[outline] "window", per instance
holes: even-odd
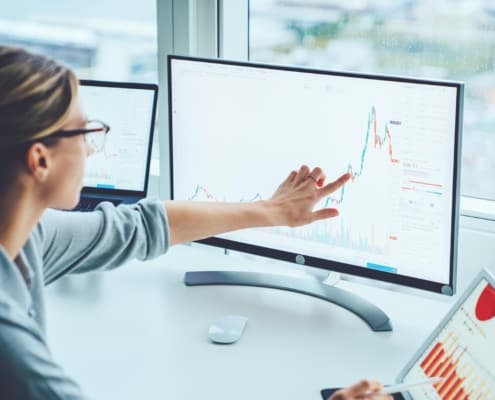
[[[134,1],[108,1],[104,2],[92,0],[82,2],[76,0],[52,2],[41,2],[33,0],[21,0],[9,3],[8,7],[3,7],[0,19],[0,43],[20,46],[52,57],[72,68],[80,78],[123,81],[157,82],[156,2],[154,0]]]
[[[329,69],[339,69],[405,75],[432,78],[460,80],[466,82],[465,93],[461,189],[464,196],[495,199],[495,179],[491,178],[495,165],[495,58],[495,4],[489,1],[451,0],[432,1],[420,0],[354,0],[350,1],[328,0],[309,1],[297,0],[249,0],[249,59],[255,61],[301,65]]]
[[[95,0],[82,1],[72,0],[52,2],[42,2],[34,0],[20,0],[9,3],[8,7],[3,7],[0,19],[0,44],[15,45],[53,58],[74,70],[80,79],[139,82],[158,82],[156,10],[156,0],[145,0],[138,2],[130,0],[121,1],[115,0],[102,2]],[[151,171],[156,174],[158,170],[158,134],[154,134]],[[155,178],[151,178],[149,193],[157,193]]]

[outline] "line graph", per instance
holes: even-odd
[[[351,174],[351,181],[353,182],[363,175],[365,163],[366,155],[370,146],[370,135],[372,135],[372,144],[374,148],[382,149],[388,143],[387,153],[391,164],[399,164],[399,160],[394,155],[391,134],[388,123],[385,124],[383,136],[379,136],[377,129],[377,119],[375,106],[372,106],[368,116],[367,128],[366,130],[364,144],[362,149],[360,158],[359,169],[355,170],[352,163],[348,163],[347,172]],[[205,187],[197,183],[194,189],[192,195],[188,196],[188,200],[196,200],[200,199],[217,201],[221,201],[219,196],[214,195]],[[324,201],[324,207],[328,207],[332,204],[341,204],[344,200],[344,196],[346,185],[339,189],[340,193],[337,197],[328,196]],[[246,202],[259,200],[263,198],[260,193],[255,193],[254,195],[232,201]],[[396,125],[400,125],[401,121],[391,121]],[[227,200],[224,196],[222,201]]]
[[[86,106],[86,113],[94,118],[108,123],[112,127],[110,135],[97,135],[92,137],[96,148],[101,148],[100,152],[96,152],[87,158],[84,180],[84,186],[97,188],[111,186],[117,189],[139,191],[144,190],[147,177],[146,169],[150,139],[154,91],[149,89],[141,88],[128,88],[118,85],[110,87],[91,84],[83,84],[80,88],[80,95],[83,102]]]
[[[202,199],[216,201],[220,201],[218,198],[211,194],[209,190],[203,186],[197,184],[193,194],[187,199],[189,200],[193,200]]]
[[[231,74],[218,74],[199,64],[197,69],[185,69],[176,75],[172,97],[172,166],[174,198],[178,200],[246,202],[269,198],[288,172],[304,164],[310,167],[322,167],[329,181],[347,171],[352,177],[344,187],[322,197],[314,209],[334,207],[339,209],[339,217],[296,228],[245,229],[224,234],[219,237],[243,243],[370,268],[393,270],[399,274],[439,282],[446,282],[450,272],[451,252],[452,205],[457,183],[452,177],[455,172],[457,92],[454,88],[441,88],[423,83],[303,74],[287,74],[269,70],[257,71],[247,69]]]
[[[207,200],[212,201],[227,201],[226,196],[221,199],[211,194],[209,190],[203,186],[197,184],[193,194],[187,199],[191,201],[199,199]],[[257,193],[251,197],[241,198],[237,202],[243,203],[248,202],[252,202],[263,199],[260,193]]]
[[[329,244],[343,248],[357,250],[378,255],[386,255],[390,253],[390,245],[398,240],[397,234],[379,226],[384,224],[384,221],[378,222],[369,221],[367,225],[363,227],[364,223],[351,218],[341,217],[337,223],[315,223],[309,226],[294,229],[286,228],[270,228],[272,233],[280,236],[303,240]],[[376,156],[385,156],[384,161],[393,167],[401,164],[392,144],[392,133],[387,121],[383,126],[383,134],[379,134],[376,108],[373,104],[369,110],[365,124],[362,146],[358,151],[358,168],[354,167],[352,162],[347,162],[347,171],[352,174],[350,182],[339,189],[337,196],[326,196],[316,207],[330,207],[344,204],[346,191],[353,190],[349,185],[359,185],[360,179],[366,177],[367,158],[371,156],[370,149],[376,149]],[[233,198],[229,198],[222,194],[217,194],[202,184],[197,182],[186,199],[193,201],[232,201],[241,203],[254,201],[269,197],[258,192]],[[389,122],[394,126],[401,126],[401,121],[393,120]],[[378,175],[375,170],[374,175]]]
[[[383,220],[379,222],[368,221],[368,223],[350,218],[340,217],[338,223],[331,224],[327,222],[313,224],[309,226],[294,229],[288,228],[270,228],[271,233],[279,236],[328,244],[347,249],[352,249],[379,255],[386,255],[390,253],[390,245],[398,241],[398,235],[394,232],[390,232]],[[362,140],[362,147],[357,151],[358,167],[354,167],[352,162],[347,162],[347,170],[351,175],[351,180],[339,190],[337,196],[326,196],[316,207],[330,207],[344,204],[346,195],[350,193],[351,187],[359,184],[360,180],[366,176],[367,166],[367,160],[371,155],[371,150],[376,149],[376,157],[381,155],[383,161],[394,167],[400,164],[399,159],[395,153],[392,138],[393,134],[389,126],[389,122],[383,123],[382,134],[379,133],[376,107],[372,105],[369,110],[364,126]],[[193,201],[232,201],[241,203],[254,201],[270,197],[259,192],[244,195],[236,198],[228,197],[223,194],[217,194],[201,183],[196,183],[186,199]],[[391,120],[390,125],[399,126],[403,123],[398,120]],[[374,171],[374,176],[381,172]],[[359,197],[358,193],[353,196]]]
[[[391,135],[388,123],[385,124],[383,137],[380,137],[377,130],[377,119],[375,106],[372,106],[369,113],[367,127],[364,144],[361,154],[359,166],[359,170],[356,171],[351,163],[348,163],[347,172],[351,174],[351,181],[353,182],[363,174],[366,156],[370,143],[370,135],[373,134],[373,147],[381,149],[386,143],[388,138],[388,153],[391,164],[399,164],[399,160],[393,156],[394,154]],[[328,207],[332,204],[340,204],[344,201],[345,185],[340,190],[340,195],[336,197],[328,196],[325,201],[324,207]],[[391,121],[396,125],[401,125],[401,121]]]

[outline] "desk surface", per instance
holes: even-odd
[[[135,262],[112,272],[84,277],[74,277],[48,290],[48,335],[55,357],[94,399],[237,399],[282,399],[286,400],[319,399],[319,390],[323,387],[348,384],[364,377],[376,378],[390,384],[404,365],[441,318],[455,299],[433,295],[423,296],[388,290],[342,280],[339,285],[368,299],[383,309],[392,319],[394,332],[375,333],[359,318],[336,305],[311,297],[289,292],[263,288],[222,286],[200,287],[187,287],[182,283],[185,270],[220,269],[300,273],[294,265],[238,255],[224,256],[220,250],[197,245],[175,247],[166,255],[147,263]],[[243,337],[234,345],[213,345],[207,337],[208,326],[215,318],[228,314],[246,315],[249,319]],[[77,296],[64,295],[69,285],[75,285]]]

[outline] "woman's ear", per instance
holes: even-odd
[[[49,166],[50,164],[49,159],[50,155],[48,149],[44,144],[38,142],[31,145],[28,149],[26,155],[26,163],[28,170],[33,177],[41,182],[45,182],[49,174]]]

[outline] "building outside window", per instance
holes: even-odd
[[[0,43],[20,46],[54,58],[72,68],[80,78],[123,81],[158,82],[157,61],[156,2],[152,0],[138,1],[109,1],[103,2],[92,0],[83,2],[74,0],[64,1],[41,2],[36,0],[21,0],[9,3],[8,7],[3,7],[0,19]]]
[[[465,93],[461,190],[463,195],[482,198],[495,199],[495,179],[491,178],[495,165],[495,0],[439,0],[434,2],[425,0],[249,0],[249,57],[251,61],[307,66],[324,69],[347,70],[431,78],[459,80],[466,82]]]

